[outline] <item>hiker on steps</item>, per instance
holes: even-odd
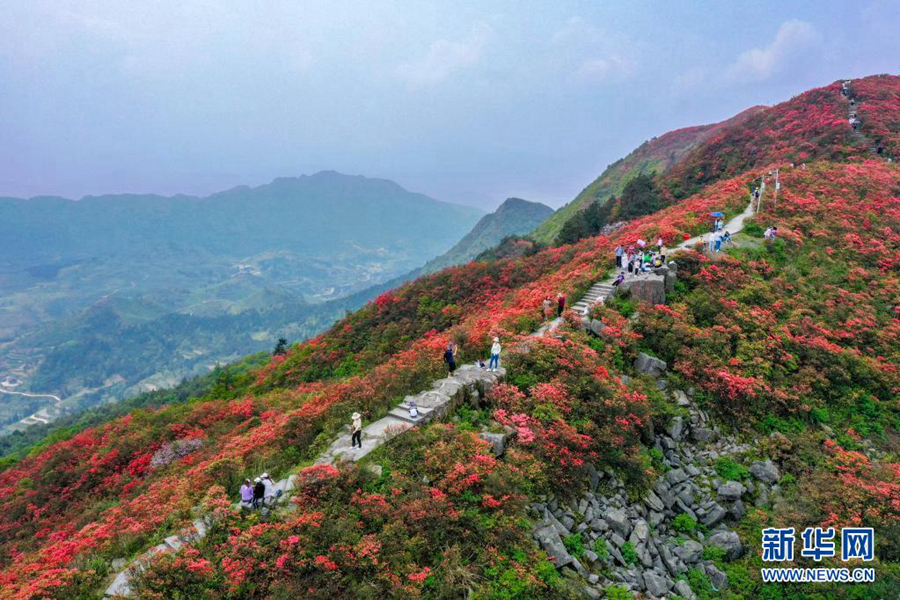
[[[560,292],[557,296],[557,317],[561,317],[565,309],[566,299],[565,295]]]
[[[417,406],[414,401],[410,400],[409,405],[409,418],[414,420],[419,417],[419,412]]]
[[[351,440],[351,447],[362,447],[361,441],[362,427],[362,423],[361,416],[357,411],[352,414],[351,431],[352,431]]]
[[[453,343],[449,343],[444,353],[443,360],[447,365],[449,373],[452,374],[456,369],[456,356],[457,350]]]
[[[491,350],[491,355],[489,363],[489,371],[496,371],[499,366],[499,362],[501,350],[501,345],[498,337],[493,337],[493,344]]]
[[[622,263],[623,259],[624,251],[621,245],[617,245],[615,249],[616,265],[617,268],[622,268]]]
[[[241,503],[241,508],[249,508],[253,505],[254,489],[249,479],[244,479],[243,485],[240,487]]]
[[[618,287],[625,279],[625,272],[623,271],[619,273],[619,274],[613,283],[612,282],[613,287]]]
[[[265,486],[262,481],[258,476],[254,481],[252,504],[253,508],[259,509],[263,505],[265,496]]]

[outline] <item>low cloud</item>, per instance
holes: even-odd
[[[400,65],[396,70],[397,75],[413,88],[429,87],[441,83],[454,73],[471,67],[478,64],[493,33],[491,27],[483,22],[477,22],[467,37],[461,41],[437,40],[431,44],[426,54],[420,58]]]
[[[790,20],[781,25],[773,41],[766,46],[753,48],[742,53],[725,71],[725,77],[727,82],[762,82],[786,71],[788,67],[804,56],[819,40],[820,36],[814,26],[807,22],[798,20]]]

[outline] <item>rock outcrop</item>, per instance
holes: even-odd
[[[740,537],[729,525],[745,515],[744,501],[768,501],[769,494],[776,494],[777,468],[771,461],[753,463],[751,470],[757,482],[723,480],[715,470],[716,460],[727,455],[739,461],[741,455],[750,454],[753,446],[722,435],[706,414],[692,403],[689,393],[674,389],[670,395],[673,403],[686,409],[688,415],[673,418],[666,429],[656,435],[653,446],[662,456],[664,472],[653,484],[643,499],[633,503],[613,472],[588,467],[589,488],[580,499],[567,505],[552,497],[541,498],[529,507],[538,524],[534,530],[534,538],[561,570],[581,579],[586,597],[600,598],[608,586],[617,585],[650,597],[663,597],[676,594],[686,599],[697,597],[683,577],[691,568],[704,573],[715,590],[728,588],[728,577],[713,561],[704,558],[707,548],[718,548],[728,561],[741,557],[745,550]],[[564,539],[579,534],[585,551],[577,556],[566,550]],[[676,527],[674,519],[685,514],[703,527],[704,534],[698,527],[687,531],[683,521]],[[595,547],[605,548],[605,552],[594,552]]]

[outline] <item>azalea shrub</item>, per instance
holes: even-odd
[[[778,224],[780,236],[777,241],[738,249],[715,260],[687,252],[678,255],[679,277],[690,290],[668,306],[644,307],[636,327],[645,346],[675,367],[675,371],[703,392],[720,413],[735,422],[746,421],[778,428],[784,420],[805,423],[828,422],[852,426],[868,435],[881,435],[888,422],[895,426],[899,416],[895,398],[900,386],[900,323],[897,319],[898,273],[900,254],[900,174],[887,164],[873,161],[862,165],[825,165],[785,171],[782,199],[775,210],[756,217],[759,221]]]
[[[577,341],[539,338],[521,344],[506,356],[506,365],[512,375],[509,382],[494,386],[490,396],[494,419],[515,433],[515,441],[506,460],[528,472],[532,485],[563,494],[576,494],[585,481],[589,466],[618,469],[629,475],[634,483],[640,483],[645,475],[637,458],[641,436],[649,422],[650,410],[646,395],[623,385],[614,377],[600,355],[582,339]]]

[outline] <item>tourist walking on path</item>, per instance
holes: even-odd
[[[351,431],[352,431],[351,440],[351,447],[362,447],[361,441],[362,427],[362,423],[361,416],[357,411],[352,414]]]
[[[450,375],[456,370],[456,349],[452,343],[447,345],[448,346],[444,353],[443,360],[447,365]]]
[[[722,240],[722,235],[717,233],[715,236],[714,241],[714,249],[716,253],[720,252],[721,248]]]
[[[662,237],[659,237],[657,241],[657,247],[658,251],[661,251],[662,248],[664,243]]]
[[[659,248],[659,255],[662,262],[664,264],[667,253],[667,249],[665,245],[661,245]]]
[[[492,346],[491,351],[491,355],[489,363],[489,371],[496,371],[499,366],[499,362],[501,350],[501,345],[498,337],[494,337]]]
[[[240,488],[241,506],[248,508],[252,506],[254,494],[253,493],[253,486],[249,479],[244,479],[243,485]]]
[[[265,487],[261,479],[262,478],[257,477],[254,481],[252,504],[253,508],[260,508],[264,501],[265,493]]]
[[[618,245],[615,250],[616,263],[616,267],[621,269],[623,259],[624,251],[621,245]]]
[[[552,307],[552,301],[550,296],[546,296],[544,300],[542,305],[543,311],[543,316],[545,319],[549,318],[551,313]]]
[[[560,292],[557,297],[557,317],[561,317],[565,309],[566,299],[565,295]]]

